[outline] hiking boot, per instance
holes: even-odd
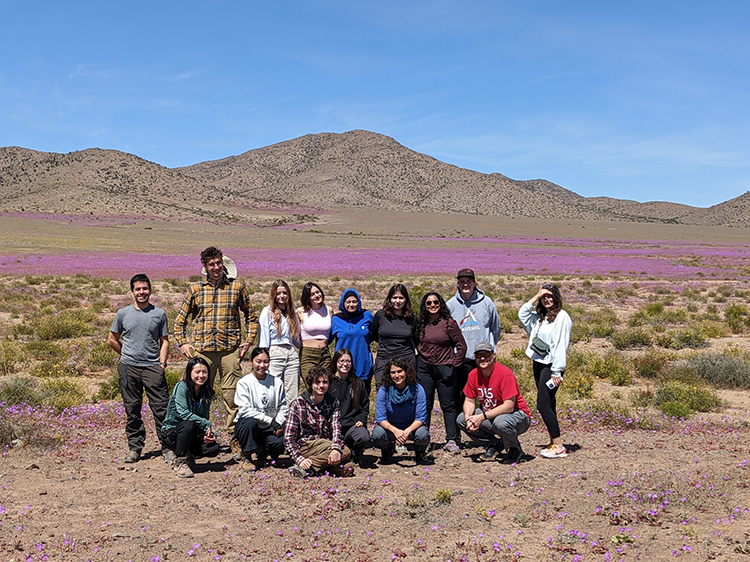
[[[306,470],[295,464],[289,470],[290,474],[293,476],[300,478],[307,478],[308,474]]]
[[[233,438],[230,442],[230,445],[232,454],[232,458],[234,461],[239,463],[242,459],[242,451],[240,443],[237,439]]]
[[[332,471],[335,475],[343,477],[350,477],[354,476],[354,464],[351,460],[341,466],[333,467]]]
[[[241,455],[241,459],[240,464],[242,470],[246,472],[256,471],[256,465],[252,462],[251,457],[252,453],[248,452],[247,453],[243,452]]]
[[[138,462],[141,456],[141,450],[137,449],[131,449],[126,455],[123,460],[126,463],[134,463]]]
[[[176,456],[173,450],[166,448],[162,448],[161,453],[163,459],[166,464],[171,465],[172,465],[174,461],[176,458]]]
[[[415,451],[415,456],[416,464],[421,465],[433,465],[435,464],[433,459],[427,455],[426,451]]]
[[[553,445],[548,448],[541,451],[540,454],[542,457],[550,459],[567,457],[568,455],[567,449],[563,446],[560,447]]]
[[[522,459],[523,455],[523,450],[513,447],[508,450],[506,459],[504,460],[504,464],[515,464],[519,463]]]
[[[182,478],[192,478],[194,475],[189,465],[187,457],[176,457],[173,466],[173,471],[177,477]]]
[[[256,454],[259,465],[261,467],[265,465],[268,455],[265,443],[258,442],[256,445]]]
[[[485,452],[480,455],[478,459],[479,461],[484,462],[494,461],[498,456],[499,454],[496,448],[492,446],[486,448]]]

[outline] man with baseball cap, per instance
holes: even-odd
[[[463,411],[458,415],[457,426],[475,442],[485,447],[485,452],[479,457],[481,461],[495,460],[503,449],[507,449],[506,463],[516,463],[521,460],[523,453],[518,437],[530,428],[530,411],[518,388],[516,377],[510,369],[495,361],[495,346],[489,342],[481,342],[473,348],[478,367],[470,372],[464,391]]]
[[[502,329],[499,317],[494,302],[477,287],[474,269],[464,268],[457,272],[457,293],[446,303],[452,317],[458,323],[467,345],[467,351],[462,365],[456,368],[456,388],[455,403],[458,409],[464,401],[463,389],[466,383],[469,372],[477,367],[473,350],[479,342],[489,342],[494,348],[500,337]]]

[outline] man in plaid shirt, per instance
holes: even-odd
[[[296,464],[290,470],[295,476],[306,477],[310,469],[317,471],[329,470],[333,473],[342,476],[354,476],[354,465],[350,459],[351,451],[344,445],[341,429],[339,403],[336,398],[327,393],[330,382],[330,375],[326,369],[321,367],[315,367],[307,374],[305,382],[310,391],[306,391],[290,403],[284,433],[284,444],[287,452]]]
[[[236,270],[229,275],[225,269],[225,259],[221,250],[212,246],[201,252],[201,259],[207,275],[206,279],[190,286],[175,321],[174,333],[181,352],[188,359],[197,355],[203,357],[210,364],[209,383],[212,387],[218,373],[224,403],[227,413],[227,427],[232,440],[233,452],[239,452],[239,446],[233,438],[234,422],[237,410],[234,400],[236,384],[244,376],[240,362],[250,348],[256,337],[258,317],[251,305],[248,292],[244,283],[235,279]],[[244,315],[245,329],[247,333],[247,341],[241,341],[242,334],[240,312]],[[187,327],[192,317],[192,338],[188,339]],[[227,257],[226,263],[234,265]]]

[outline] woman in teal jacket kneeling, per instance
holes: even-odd
[[[188,361],[183,378],[175,385],[168,404],[162,430],[165,448],[173,451],[175,459],[171,462],[175,473],[180,478],[194,477],[189,463],[190,457],[215,457],[219,451],[219,446],[212,430],[209,418],[210,405],[215,393],[208,383],[209,375],[209,364],[201,357],[193,357]]]

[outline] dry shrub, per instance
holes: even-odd
[[[634,357],[631,361],[637,375],[646,378],[653,379],[661,377],[666,371],[672,358],[671,354],[654,348],[652,348],[641,355]]]
[[[725,402],[711,389],[677,380],[667,380],[660,384],[655,393],[655,404],[662,409],[662,405],[666,403],[679,403],[684,405],[692,411],[706,412],[716,410],[725,405]],[[674,408],[674,406],[668,406],[668,408]]]
[[[622,350],[637,347],[648,347],[652,345],[652,339],[650,334],[645,330],[639,327],[616,330],[611,336],[610,340],[616,349]]]
[[[688,357],[674,364],[671,370],[676,378],[683,380],[691,378],[695,380],[702,379],[716,387],[732,389],[750,389],[750,358],[745,354],[739,354],[731,353],[702,353]]]
[[[97,319],[96,315],[91,311],[83,309],[73,309],[71,310],[66,310],[54,316],[44,316],[36,318],[34,322],[34,328],[37,335],[41,340],[56,340],[90,335],[95,331],[94,324]]]

